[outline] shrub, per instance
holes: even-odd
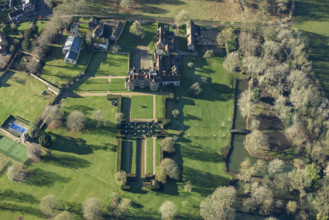
[[[74,131],[78,132],[82,131],[85,127],[86,122],[87,120],[85,116],[82,112],[76,110],[72,112],[71,112],[67,119],[67,125],[69,129]]]
[[[227,160],[228,158],[228,156],[230,152],[230,147],[228,146],[224,146],[226,147],[221,148],[221,153],[223,157],[224,160]]]
[[[16,49],[17,48],[13,45],[11,45],[9,51],[11,52],[9,53],[14,53],[14,52]]]
[[[214,56],[214,51],[212,50],[207,50],[204,55],[203,58],[209,58]]]
[[[181,112],[177,109],[173,109],[175,110],[172,110],[172,115],[174,118],[178,118],[178,117],[180,113]]]
[[[30,40],[26,39],[24,41],[23,39],[22,45],[22,49],[25,51],[29,50],[31,48],[31,44]]]
[[[164,183],[166,182],[167,176],[176,180],[178,180],[180,175],[180,171],[177,164],[171,159],[170,158],[166,158],[162,160],[156,172],[156,179],[160,182]]]
[[[101,200],[97,198],[88,198],[83,204],[83,217],[88,220],[100,219],[102,216],[102,214],[103,204]]]
[[[21,182],[26,180],[28,176],[28,172],[24,166],[22,165],[15,164],[15,165],[10,166],[7,171],[7,175],[9,180],[16,182]]]
[[[252,91],[252,97],[254,101],[255,99],[255,101],[259,99],[261,94],[261,89],[259,88],[254,88]]]
[[[203,88],[201,86],[199,82],[197,82],[192,85],[191,86],[188,91],[192,96],[198,96],[203,92]]]
[[[74,215],[67,211],[63,211],[62,213],[58,214],[55,218],[55,220],[75,220],[76,218]]]
[[[169,201],[165,201],[160,207],[159,211],[161,214],[161,218],[164,219],[172,219],[176,216],[177,212],[177,208],[175,204],[173,202]]]
[[[194,63],[192,62],[190,62],[186,65],[190,68],[193,68],[194,67]]]
[[[115,175],[115,180],[118,185],[121,186],[125,185],[127,181],[127,174],[126,172],[121,170],[122,171],[118,171]]]

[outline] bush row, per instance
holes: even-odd
[[[118,140],[117,157],[117,171],[121,171],[121,165],[122,149],[122,139],[120,138],[116,139]]]

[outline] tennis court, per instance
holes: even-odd
[[[28,158],[26,154],[26,147],[23,145],[14,141],[11,139],[7,137],[0,135],[0,153],[2,153],[7,156],[12,158],[20,162],[25,162]]]

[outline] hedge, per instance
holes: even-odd
[[[172,93],[169,94],[171,95],[163,96],[162,97],[162,117],[158,119],[158,121],[162,121],[163,126],[165,126],[169,124],[170,124],[171,121],[172,120],[166,117],[167,113],[166,103],[168,99],[174,99],[174,94]]]
[[[121,165],[122,149],[122,139],[120,138],[116,139],[118,140],[118,144],[117,155],[117,171],[121,171]]]
[[[122,108],[121,110],[122,102],[122,96],[120,95],[114,95],[108,94],[107,96],[107,100],[116,100],[117,102],[117,111],[118,113],[122,113]]]

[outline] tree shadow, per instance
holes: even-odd
[[[318,1],[310,0],[305,0],[301,1],[296,1],[295,6],[294,14],[293,16],[298,18],[299,16],[302,21],[309,20],[315,21],[313,20],[320,21],[324,20],[328,18],[329,18],[329,12],[328,14],[329,8],[329,1],[327,0]]]
[[[15,192],[11,190],[8,189],[1,192],[0,193],[0,200],[2,201],[7,200],[19,202],[25,202],[30,203],[37,204],[40,202],[35,197],[30,194],[29,194],[22,192]]]
[[[72,178],[63,177],[53,172],[47,171],[42,170],[42,169],[37,168],[35,169],[34,170],[34,174],[33,172],[32,176],[25,182],[30,185],[41,186],[53,186],[56,181],[59,182],[66,183],[70,181],[71,179]]]
[[[36,208],[32,208],[31,206],[26,206],[15,204],[4,202],[0,202],[0,210],[14,212],[22,213],[30,215],[33,215],[37,217],[42,218],[44,217],[40,211],[40,210]]]
[[[184,157],[186,157],[194,160],[205,161],[216,163],[219,163],[224,162],[222,155],[210,149],[207,150],[209,151],[205,151],[201,146],[189,146],[188,150],[184,150],[183,148],[182,155]]]
[[[42,156],[42,161],[46,163],[50,163],[57,166],[60,166],[68,168],[75,168],[73,169],[81,168],[85,168],[90,166],[92,164],[87,160],[70,155],[63,155],[53,154],[51,155],[47,155],[43,157]]]

